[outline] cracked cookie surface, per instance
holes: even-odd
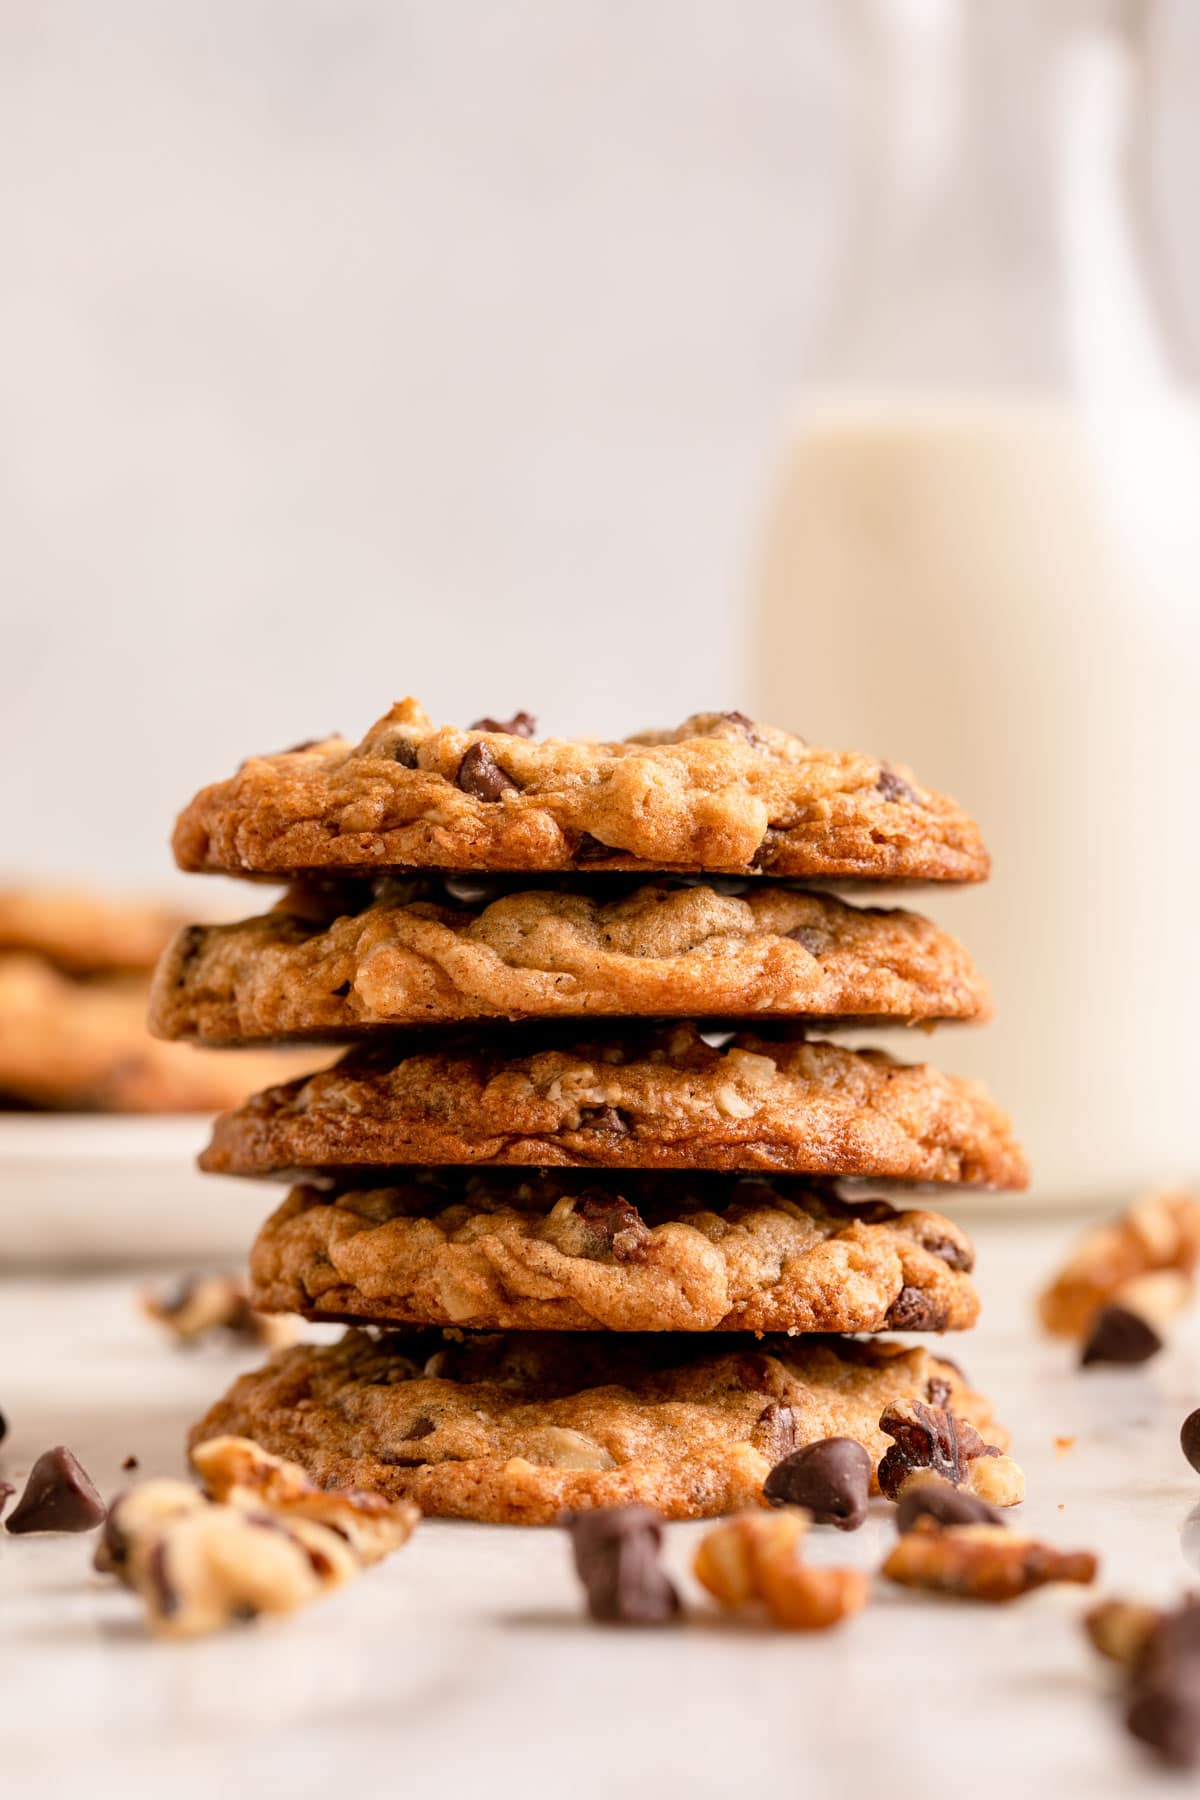
[[[989,859],[976,824],[953,800],[918,785],[913,775],[866,754],[822,749],[736,713],[698,713],[672,732],[649,733],[617,743],[526,736],[530,721],[480,731],[434,726],[415,700],[395,704],[356,746],[336,736],[277,755],[251,758],[230,778],[203,789],[181,813],[174,834],[175,859],[184,869],[279,877],[305,871],[375,874],[417,868],[457,870],[679,869],[840,881],[974,881],[986,877]]]
[[[612,1015],[729,1018],[763,1016],[898,1023],[987,1017],[987,989],[963,947],[929,921],[902,910],[865,909],[775,883],[747,883],[736,893],[706,882],[660,881],[626,890],[618,877],[606,887],[504,891],[478,883],[479,899],[456,899],[457,883],[386,883],[375,901],[357,910],[353,888],[329,897],[332,918],[280,908],[238,924],[189,927],[178,933],[160,964],[152,994],[151,1027],[159,1036],[222,1044],[266,1039],[347,1037],[399,1026],[488,1020]]]
[[[755,1170],[1020,1188],[1028,1171],[1007,1119],[979,1084],[873,1051],[850,1051],[831,1044],[740,1033],[716,1048],[690,1023],[563,1041],[546,1029],[477,1034],[430,1051],[413,1047],[413,1039],[358,1046],[327,1071],[264,1092],[218,1120],[200,1166],[221,1173],[248,1174],[472,1163],[609,1168],[698,1168]]]
[[[416,1501],[424,1513],[502,1523],[553,1524],[562,1510],[642,1502],[675,1519],[710,1517],[760,1502],[764,1477],[781,1455],[829,1435],[855,1437],[877,1462],[886,1446],[877,1421],[887,1405],[928,1395],[933,1382],[956,1412],[1003,1449],[1006,1441],[985,1398],[969,1388],[957,1369],[921,1348],[812,1337],[709,1341],[680,1333],[645,1336],[525,1334],[464,1338],[437,1331],[373,1335],[354,1329],[335,1345],[300,1345],[240,1379],[193,1430],[192,1444],[226,1434],[244,1436],[299,1465],[324,1487],[349,1486]]]
[[[262,1228],[251,1255],[253,1303],[261,1309],[325,1318],[513,1330],[853,1332],[966,1329],[978,1315],[971,1244],[959,1227],[934,1212],[898,1211],[882,1200],[852,1206],[795,1182],[634,1174],[617,1181],[603,1175],[429,1172],[396,1186],[329,1195],[310,1187],[297,1187]]]

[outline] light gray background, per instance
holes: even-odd
[[[398,0],[12,1],[0,9],[0,595],[0,739],[9,868],[168,879],[164,842],[173,812],[199,782],[227,771],[240,756],[335,727],[356,736],[391,699],[411,689],[445,719],[532,706],[552,728],[608,732],[673,721],[697,706],[747,704],[742,618],[753,538],[783,407],[813,367],[845,244],[848,201],[845,8],[830,0]],[[1187,107],[1165,108],[1159,165],[1191,194]],[[1168,59],[1174,84],[1195,95],[1186,37]],[[1190,271],[1184,227],[1169,244],[1183,291]]]

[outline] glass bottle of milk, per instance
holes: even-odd
[[[819,742],[860,746],[914,766],[925,782],[950,792],[980,819],[995,862],[990,885],[914,898],[965,940],[992,981],[997,1017],[984,1031],[950,1027],[937,1034],[935,1061],[986,1078],[1029,1144],[1038,1195],[1109,1204],[1148,1181],[1200,1175],[1200,1107],[1193,1033],[1200,1011],[1197,897],[1200,892],[1200,429],[1192,402],[1172,380],[1136,196],[1141,168],[1144,7],[1093,0],[880,0],[857,6],[862,93],[861,242],[822,380],[796,399],[777,459],[756,567],[754,676],[758,713]],[[888,1047],[918,1060],[931,1050],[924,1035],[906,1034]]]

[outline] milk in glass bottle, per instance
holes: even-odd
[[[760,714],[818,742],[853,745],[914,765],[921,779],[952,794],[980,819],[995,862],[987,887],[911,897],[964,939],[991,980],[998,1013],[988,1030],[944,1029],[935,1060],[985,1079],[1019,1122],[1041,1196],[1110,1202],[1153,1179],[1200,1174],[1200,1107],[1193,1033],[1200,1011],[1197,910],[1200,831],[1200,429],[1190,396],[1176,384],[1157,306],[1154,254],[1138,205],[1144,137],[1145,7],[1080,0],[866,0],[853,7],[862,108],[859,245],[821,377],[795,398],[773,472],[755,577],[755,702]],[[914,1032],[890,1047],[920,1060],[928,1045]]]

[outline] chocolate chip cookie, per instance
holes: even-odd
[[[177,914],[160,904],[105,895],[91,890],[27,886],[0,888],[0,953],[19,952],[44,959],[58,969],[71,974],[150,972],[167,941],[182,923]]]
[[[405,1040],[355,1047],[328,1071],[266,1091],[218,1120],[200,1166],[220,1173],[250,1174],[470,1163],[608,1168],[697,1168],[755,1170],[1022,1187],[1028,1171],[1007,1119],[978,1084],[874,1051],[850,1051],[826,1042],[740,1033],[715,1047],[691,1023],[562,1040],[544,1026],[471,1034],[428,1050]]]
[[[325,899],[342,910],[329,919],[283,907],[238,924],[188,927],[176,936],[161,964],[152,990],[151,1027],[160,1036],[223,1044],[269,1039],[349,1037],[412,1024],[608,1015],[733,1018],[759,1016],[897,1023],[986,1017],[987,989],[963,948],[929,921],[907,911],[856,908],[833,898],[770,883],[718,884],[671,877],[622,892],[621,878],[609,877],[607,886],[505,890],[502,883],[386,882],[380,895],[359,910],[353,888]]]
[[[144,976],[107,976],[76,980],[35,956],[0,954],[0,1095],[10,1107],[129,1112],[211,1112],[234,1105],[262,1082],[282,1079],[303,1065],[298,1053],[254,1050],[228,1054],[154,1041],[146,1027],[147,984]]]
[[[241,1435],[296,1463],[324,1487],[348,1486],[414,1500],[425,1513],[502,1523],[547,1524],[571,1510],[641,1501],[673,1519],[708,1517],[758,1503],[770,1467],[801,1444],[833,1436],[855,1437],[877,1464],[888,1444],[877,1423],[887,1406],[936,1394],[989,1441],[1005,1447],[986,1399],[971,1390],[957,1370],[923,1349],[818,1337],[722,1339],[718,1347],[695,1335],[527,1334],[469,1337],[433,1331],[373,1335],[353,1329],[336,1345],[300,1345],[237,1381],[192,1432],[193,1446],[217,1435]]]
[[[436,728],[414,700],[398,702],[355,746],[337,736],[246,762],[234,776],[202,790],[177,820],[173,849],[182,869],[277,877],[305,871],[369,875],[409,869],[553,871],[575,869],[687,870],[842,881],[976,881],[986,877],[989,861],[977,826],[952,800],[919,785],[912,774],[862,753],[825,750],[735,713],[697,714],[673,731],[649,733],[618,743],[535,738],[527,714],[505,723],[485,719],[474,729]]]
[[[619,1179],[598,1173],[451,1170],[421,1173],[396,1186],[333,1194],[297,1187],[263,1227],[251,1256],[252,1302],[258,1309],[325,1318],[526,1330],[841,1332],[966,1329],[978,1316],[971,1245],[961,1229],[934,1212],[896,1210],[882,1200],[852,1206],[793,1181],[631,1174]]]

